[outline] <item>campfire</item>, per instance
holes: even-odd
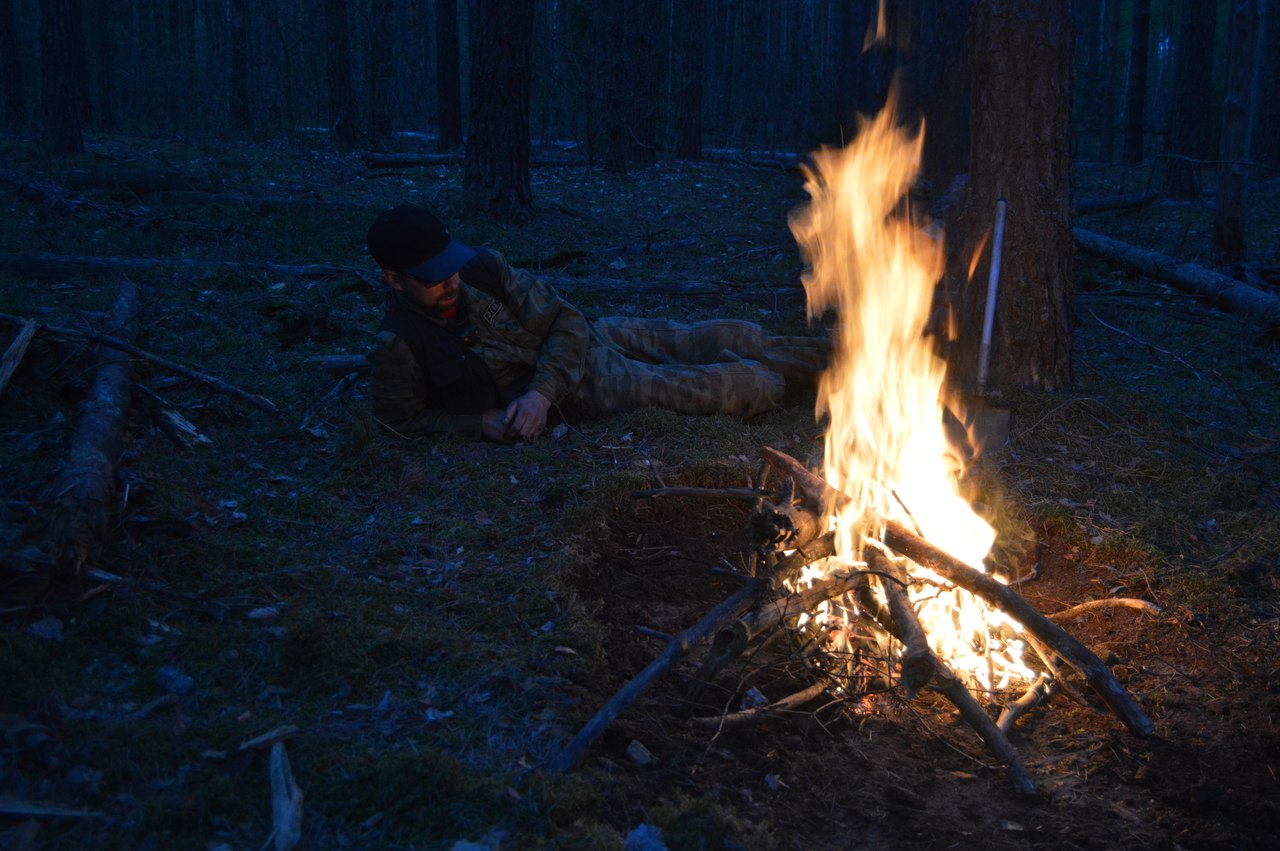
[[[834,313],[832,362],[819,383],[817,415],[827,423],[821,476],[779,450],[764,448],[762,474],[754,487],[724,490],[666,488],[640,494],[649,497],[683,494],[752,499],[753,568],[743,576],[744,587],[679,636],[666,636],[667,650],[613,698],[550,765],[553,770],[567,770],[603,730],[645,687],[702,642],[711,640],[696,678],[705,686],[735,659],[781,657],[807,680],[800,689],[771,699],[746,680],[721,714],[694,720],[720,728],[754,722],[821,697],[861,707],[877,691],[897,688],[908,701],[930,689],[948,700],[1004,766],[1015,789],[1031,795],[1036,787],[1007,736],[1016,719],[1060,689],[1083,701],[1066,674],[1072,668],[1135,735],[1149,735],[1154,726],[1097,656],[1024,600],[986,561],[996,537],[993,527],[976,513],[960,492],[963,454],[949,444],[944,423],[946,366],[925,331],[944,260],[940,238],[914,220],[906,197],[921,163],[922,137],[897,125],[892,100],[879,116],[865,122],[848,148],[816,152],[807,182],[810,203],[793,217],[792,228],[810,267],[804,281],[811,319]]]

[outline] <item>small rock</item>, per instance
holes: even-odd
[[[173,668],[163,667],[156,671],[156,681],[160,688],[167,692],[177,695],[187,695],[194,689],[194,682],[192,678]]]
[[[629,758],[637,765],[642,767],[651,765],[655,763],[656,759],[648,749],[641,743],[637,740],[632,740],[627,747],[626,752]]]
[[[661,829],[653,825],[641,824],[628,833],[624,842],[623,851],[667,851],[667,847],[662,837]]]

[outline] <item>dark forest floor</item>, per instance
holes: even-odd
[[[270,398],[285,412],[279,420],[142,363],[136,379],[196,423],[213,444],[180,450],[160,432],[152,406],[136,399],[120,473],[122,516],[94,574],[50,584],[0,567],[0,847],[260,849],[272,830],[266,749],[239,745],[281,727],[296,780],[306,794],[304,839],[311,848],[448,848],[465,839],[487,848],[615,848],[640,824],[660,826],[670,848],[1273,848],[1280,817],[1280,352],[1246,321],[1084,257],[1077,259],[1073,393],[1005,392],[996,400],[1015,411],[1011,444],[981,459],[973,474],[1001,511],[1000,529],[1039,543],[1041,572],[1024,593],[1045,612],[1108,595],[1152,600],[1162,616],[1110,608],[1066,625],[1104,658],[1158,726],[1155,737],[1135,739],[1113,718],[1059,696],[1021,721],[1013,738],[1041,791],[1034,801],[1018,797],[972,733],[930,696],[811,707],[784,722],[719,734],[689,722],[691,667],[674,670],[624,714],[569,775],[536,772],[599,706],[662,649],[634,625],[678,632],[736,587],[710,569],[738,562],[748,521],[738,505],[631,500],[631,491],[659,485],[738,485],[754,475],[764,445],[812,462],[821,456],[821,433],[804,399],[751,423],[640,410],[519,447],[394,439],[371,422],[365,384],[315,406],[337,381],[308,358],[365,351],[381,305],[362,235],[378,209],[407,200],[435,207],[461,237],[547,275],[590,315],[739,316],[794,334],[805,328],[800,259],[785,222],[804,197],[800,176],[779,169],[663,163],[622,178],[589,174],[579,163],[534,170],[539,217],[524,227],[459,216],[459,167],[369,170],[359,160],[291,148],[96,137],[81,161],[50,166],[20,142],[4,142],[0,252],[232,260],[251,265],[206,273],[163,268],[133,273],[143,295],[137,345]],[[90,351],[40,335],[0,399],[1,542],[10,553],[38,517],[93,371]],[[42,277],[0,270],[0,310],[61,326],[98,328],[117,295],[111,276]],[[1205,258],[1213,211],[1208,205],[1161,202],[1141,210],[1082,216],[1081,225],[1183,258]],[[1280,239],[1280,192],[1250,195],[1259,285]],[[1149,172],[1080,166],[1080,197],[1141,192]],[[201,175],[203,196],[109,187],[107,174]],[[252,263],[348,265],[347,275],[280,277]],[[21,801],[84,811],[61,817],[12,815]],[[636,740],[656,759],[641,767],[625,751]],[[0,322],[0,349],[15,329]]]

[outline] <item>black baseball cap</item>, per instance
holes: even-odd
[[[460,270],[477,252],[453,238],[445,226],[436,216],[419,206],[405,204],[385,211],[379,215],[367,233],[367,243],[370,254],[381,268],[404,273],[428,282],[444,281]]]

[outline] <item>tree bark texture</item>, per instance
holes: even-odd
[[[85,151],[81,126],[81,110],[85,94],[78,89],[75,68],[65,60],[74,51],[75,33],[80,29],[79,6],[75,0],[46,0],[39,5],[43,127],[44,142],[47,153],[56,156],[74,155]]]
[[[518,221],[531,217],[533,201],[529,168],[532,31],[533,27],[533,0],[477,0],[473,21],[475,32],[470,91],[471,107],[464,179],[464,197],[467,208],[484,211],[501,220]]]
[[[1058,391],[1071,385],[1070,307],[1072,283],[1070,135],[1071,131],[1071,51],[1073,40],[1069,0],[1027,4],[1006,0],[981,0],[975,5],[970,36],[970,65],[972,72],[972,166],[963,210],[957,225],[955,242],[964,246],[951,265],[961,275],[992,227],[999,198],[1008,203],[995,316],[990,379],[993,385],[1023,385]],[[976,379],[992,241],[987,238],[983,258],[971,279],[959,286],[958,334],[948,357],[951,380],[969,386]]]
[[[1150,18],[1150,0],[1134,0],[1131,21],[1131,39],[1126,91],[1123,152],[1121,161],[1127,164],[1139,164],[1143,160]]]
[[[1101,160],[1106,163],[1112,163],[1116,145],[1118,94],[1121,89],[1120,80],[1121,65],[1115,43],[1120,32],[1121,10],[1121,0],[1101,0],[1103,7],[1100,11],[1102,22],[1103,41],[1098,47],[1104,58],[1103,74],[1105,83],[1101,103],[1102,112],[1099,143],[1101,151]]]
[[[1181,12],[1183,16],[1175,61],[1175,79],[1170,121],[1170,133],[1165,152],[1174,155],[1168,162],[1164,185],[1166,195],[1182,199],[1197,199],[1201,192],[1201,160],[1210,158],[1210,133],[1212,76],[1217,4],[1203,0],[1183,0]]]
[[[603,167],[606,172],[614,174],[626,174],[628,148],[626,88],[627,67],[624,46],[626,42],[625,0],[599,0],[595,5],[594,46],[599,93],[597,100],[600,108],[603,133]]]
[[[1246,162],[1249,156],[1249,133],[1258,19],[1258,0],[1233,0],[1231,14],[1231,44],[1229,53],[1227,91],[1224,104],[1219,152],[1219,184],[1212,243],[1214,254],[1219,263],[1234,263],[1243,259],[1245,244],[1245,193],[1247,178]]]
[[[436,32],[437,151],[451,151],[461,146],[463,141],[462,122],[459,29],[457,0],[436,0]]]

